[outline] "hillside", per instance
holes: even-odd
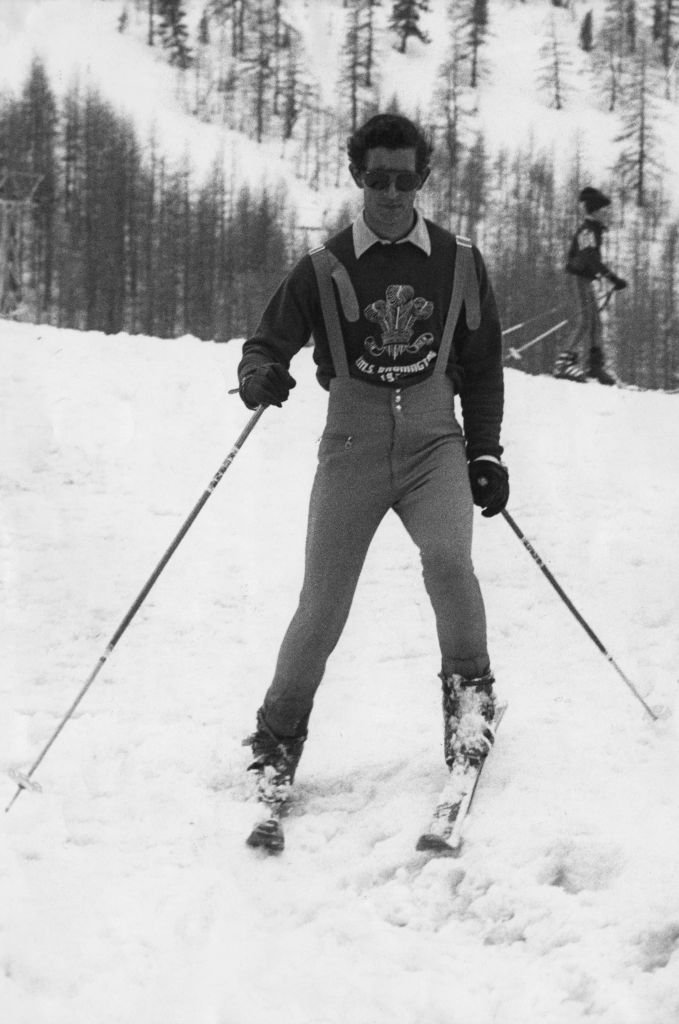
[[[5,0],[0,7],[0,86],[15,88],[24,78],[35,55],[44,60],[56,88],[67,89],[76,80],[96,87],[122,111],[134,117],[144,135],[156,134],[167,151],[178,159],[188,151],[199,170],[208,171],[216,153],[224,151],[246,180],[285,180],[304,221],[323,219],[353,194],[348,182],[314,195],[296,173],[301,138],[287,146],[272,136],[257,145],[240,133],[198,120],[187,113],[193,102],[195,71],[180,72],[170,67],[160,48],[146,46],[146,13],[134,0]],[[490,0],[488,37],[481,51],[482,73],[478,89],[469,92],[470,130],[481,131],[491,152],[533,149],[553,157],[557,171],[567,178],[577,152],[583,175],[601,183],[608,182],[619,149],[620,115],[606,112],[601,80],[594,76],[592,56],[584,53],[577,43],[584,14],[591,10],[595,26],[601,26],[606,10],[605,0],[575,0],[566,7],[556,7],[545,0]],[[442,66],[450,51],[452,32],[447,2],[434,0],[420,22],[431,41],[427,44],[411,38],[405,55],[396,51],[394,33],[388,29],[389,2],[375,9],[376,102],[384,104],[396,97],[405,112],[436,121],[435,102]],[[343,108],[338,85],[346,40],[348,14],[340,0],[287,0],[282,10],[301,37],[305,76],[325,106]],[[658,129],[669,169],[679,141],[679,115],[676,104],[675,67],[656,84]],[[554,110],[548,89],[541,82],[547,61],[542,49],[556,32],[564,59],[564,110]],[[198,20],[205,7],[204,0],[187,0],[189,40],[195,51]],[[665,189],[674,204],[679,186],[675,175],[666,174]],[[129,22],[124,34],[117,30],[122,11],[128,12]],[[220,59],[214,43],[205,61]]]
[[[479,1024],[667,1024],[679,1017],[679,938],[677,762],[679,547],[675,542],[679,464],[674,456],[679,410],[675,397],[566,383],[507,371],[506,457],[512,473],[511,511],[568,593],[647,699],[673,708],[674,719],[653,724],[558,598],[502,520],[476,518],[475,561],[486,595],[494,670],[509,708],[480,789],[461,860],[428,860],[413,847],[443,780],[437,652],[417,554],[395,516],[384,521],[369,555],[349,624],[319,695],[281,859],[265,860],[243,845],[253,818],[241,739],[248,733],[299,586],[309,488],[325,403],[307,350],[292,365],[299,384],[284,411],[268,410],[206,506],[107,665],[36,774],[44,792],[23,794],[3,820],[0,847],[0,1006],[7,1024],[275,1024],[448,1024],[462,1020]],[[0,322],[0,588],[2,592],[0,757],[3,808],[15,792],[9,769],[26,770],[62,718],[131,602],[248,419],[240,401],[225,394],[234,381],[238,346],[81,333]]]

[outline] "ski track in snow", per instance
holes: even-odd
[[[482,781],[460,860],[434,860],[413,851],[444,778],[434,627],[414,550],[395,517],[385,521],[371,550],[347,628],[319,694],[281,858],[267,858],[243,845],[254,818],[242,738],[250,729],[300,586],[307,500],[326,403],[306,349],[292,365],[300,384],[285,409],[267,411],[36,775],[44,792],[23,794],[3,820],[0,871],[0,1003],[7,1024],[113,1024],[133,1020],[151,1024],[345,1024],[515,1024],[540,1020],[553,1024],[667,1024],[679,1016],[679,935],[677,763],[675,722],[652,723],[549,586],[504,522],[476,517],[475,556],[487,603],[494,666],[509,712]],[[1,767],[26,770],[56,727],[134,598],[248,419],[232,387],[241,346],[88,334],[0,322],[2,673]],[[674,541],[679,468],[673,452],[679,417],[678,397],[575,385],[508,371],[505,445],[512,476],[511,511],[562,585],[648,700],[677,706],[676,614],[679,547]],[[3,807],[15,790],[6,777]]]

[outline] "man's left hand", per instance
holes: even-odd
[[[506,507],[509,496],[509,476],[507,468],[501,462],[488,459],[481,458],[472,461],[469,465],[469,476],[474,503],[483,509],[482,513],[483,517],[491,517],[500,513]]]

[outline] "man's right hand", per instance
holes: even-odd
[[[291,389],[296,386],[296,381],[280,363],[270,363],[261,365],[255,369],[246,373],[240,380],[239,393],[242,400],[248,409],[253,410],[260,406],[274,405],[280,408],[283,402],[287,400]]]

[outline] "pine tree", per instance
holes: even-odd
[[[662,321],[660,334],[662,371],[656,384],[664,389],[676,388],[679,384],[679,305],[677,295],[677,285],[679,273],[679,224],[673,222],[666,228],[662,257],[662,261],[665,272],[662,276]]]
[[[590,9],[585,15],[580,26],[579,37],[579,44],[581,49],[585,52],[589,53],[593,48],[594,43],[593,36],[593,13]]]
[[[450,4],[451,36],[453,40],[454,57],[466,70],[466,84],[473,88],[477,87],[482,76],[482,66],[481,53],[487,37],[489,21],[488,12],[488,0],[459,0]]]
[[[434,216],[453,225],[452,221],[458,202],[466,141],[470,131],[471,115],[468,93],[465,88],[462,32],[457,30],[454,16],[449,56],[439,70],[438,79],[439,83],[434,96],[434,107],[436,143],[433,155],[433,175],[440,184],[436,192]]]
[[[653,7],[652,36],[659,50],[661,61],[664,68],[669,70],[675,57],[676,50],[679,43],[679,0],[655,0]]]
[[[170,63],[182,69],[186,69],[191,65],[192,57],[188,41],[188,30],[186,26],[186,13],[184,7],[184,0],[156,0],[160,22],[158,30],[163,46],[170,54]]]
[[[286,110],[286,120],[289,112],[288,103],[288,92],[290,81],[290,66],[295,65],[298,77],[301,77],[301,34],[289,21],[283,0],[269,0],[270,8],[270,41],[273,65],[273,114],[279,116]]]
[[[471,64],[470,83],[473,89],[477,87],[479,78],[480,49],[486,38],[488,27],[488,0],[472,0],[468,22],[468,41]]]
[[[209,0],[208,9],[210,15],[214,16],[220,26],[229,29],[231,42],[231,56],[235,58],[243,54],[245,47],[245,27],[246,17],[250,9],[250,0]]]
[[[461,158],[463,148],[461,134],[462,106],[461,102],[462,92],[459,74],[460,62],[452,58],[439,71],[439,86],[435,100],[435,112],[441,119],[439,133],[442,137],[443,146],[437,145],[434,151],[434,174],[439,166],[441,170],[443,187],[439,193],[444,201],[444,209],[436,213],[442,220],[444,215],[450,218],[454,209]]]
[[[637,49],[638,31],[638,22],[636,0],[627,0],[624,9],[624,21],[626,34],[630,53],[635,53]]]
[[[61,119],[62,152],[61,195],[59,199],[59,226],[56,232],[57,326],[82,327],[79,317],[83,303],[82,282],[81,236],[83,221],[81,213],[83,191],[83,121],[82,104],[77,85],[66,94]]]
[[[556,21],[554,17],[550,18],[549,36],[541,48],[541,54],[544,63],[540,78],[540,82],[551,97],[551,105],[558,110],[562,110],[565,106],[569,89],[568,76],[571,66],[567,49],[562,42],[557,29]]]
[[[127,214],[130,192],[128,153],[135,146],[133,127],[92,91],[86,98],[83,120],[83,165],[84,180],[82,212],[83,222],[83,262],[85,285],[85,329],[117,333],[123,329],[126,291]]]
[[[198,41],[201,46],[207,46],[211,43],[210,28],[210,21],[208,9],[205,7],[200,19],[198,29]]]
[[[49,84],[44,65],[38,60],[34,60],[21,100],[26,150],[24,168],[35,184],[33,195],[33,219],[34,225],[32,253],[32,284],[35,290],[38,313],[47,312],[51,306],[55,267],[53,220],[55,213],[57,182],[56,153],[57,137],[57,109],[56,100]]]
[[[464,227],[464,233],[472,237],[478,237],[479,226],[483,218],[489,185],[488,180],[488,167],[485,146],[483,136],[479,134],[470,149],[461,174],[460,181],[461,208],[459,212],[460,222]]]
[[[382,5],[382,0],[362,0],[363,20],[362,30],[364,34],[363,43],[364,73],[364,85],[368,88],[372,88],[375,63],[375,10]]]
[[[34,59],[20,98],[0,102],[0,312],[17,316],[29,309],[39,310],[41,315],[49,310],[54,276],[54,254],[52,225],[55,207],[57,126],[56,103],[41,61]]]
[[[408,40],[412,37],[417,38],[424,43],[429,43],[430,39],[424,31],[419,26],[420,17],[421,13],[430,11],[428,0],[395,0],[389,22],[389,26],[397,35],[400,41],[398,47],[398,51],[405,54]]]
[[[347,28],[343,50],[343,62],[340,73],[340,87],[343,93],[348,95],[351,131],[355,131],[359,120],[375,100],[373,91],[374,45],[374,8],[379,5],[379,0],[347,0]]]
[[[296,124],[301,115],[309,93],[309,86],[307,82],[304,67],[304,61],[298,34],[292,32],[289,46],[287,52],[283,74],[282,91],[283,96],[282,105],[282,137],[286,140],[291,138]]]
[[[284,138],[298,116],[296,108],[301,92],[297,93],[291,103],[291,84],[302,80],[299,35],[287,18],[283,0],[211,0],[205,12],[221,31],[217,34],[217,45],[221,47],[217,63],[220,69],[216,81],[216,89],[221,96],[223,118],[230,126],[251,133],[259,142],[270,129],[272,118],[282,118]],[[198,106],[208,107],[207,97],[197,96]],[[212,77],[208,74],[208,90],[213,87]],[[224,46],[230,42],[230,53]]]
[[[608,110],[612,113],[617,107],[619,102],[624,63],[623,50],[621,43],[621,28],[619,22],[606,18],[599,36],[601,44],[594,49],[594,65],[604,79],[608,101]]]
[[[188,258],[186,262],[185,280],[184,320],[186,332],[205,339],[214,337],[216,324],[214,319],[218,238],[220,215],[218,204],[220,191],[218,180],[220,170],[216,167],[213,171],[212,179],[201,188],[195,199],[189,220],[189,236],[187,240]]]
[[[635,52],[637,39],[637,22],[635,0],[607,0],[603,21],[603,32],[609,36],[619,55],[624,56]]]
[[[255,7],[248,21],[244,51],[239,59],[243,70],[242,80],[248,91],[247,106],[254,121],[254,136],[258,142],[262,140],[274,107],[276,68],[276,24],[271,19],[270,0],[257,0]]]
[[[642,208],[647,202],[653,183],[658,177],[662,167],[658,157],[658,145],[656,132],[657,108],[653,95],[652,74],[646,46],[642,45],[634,60],[623,89],[622,131],[615,140],[623,145],[617,163],[617,169],[624,185],[633,189],[636,205]]]
[[[247,333],[253,330],[269,295],[272,278],[279,278],[288,264],[285,241],[281,228],[284,208],[281,198],[264,191],[261,195],[254,195],[248,188],[243,188],[237,196],[234,208],[229,217],[226,228],[226,245],[230,248],[232,255],[228,314],[229,326],[232,332]]]
[[[192,112],[197,117],[210,122],[212,110],[211,106],[215,90],[214,67],[214,61],[211,46],[211,28],[209,11],[206,6],[203,10],[198,26],[197,40],[192,62],[194,74],[194,96]]]
[[[616,110],[620,101],[623,76],[628,57],[635,53],[637,45],[637,17],[635,0],[607,0],[598,37],[598,44],[594,51],[594,65],[605,78],[608,101],[608,111]]]
[[[156,0],[147,0],[148,5],[147,10],[148,19],[147,20],[147,44],[152,48],[155,44],[155,24],[156,4]]]

